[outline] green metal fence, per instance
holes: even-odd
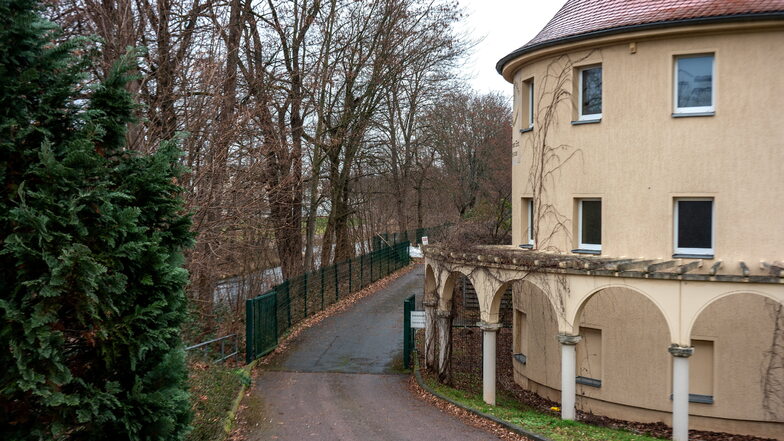
[[[405,241],[388,247],[382,247],[366,254],[288,279],[260,296],[246,300],[246,363],[271,352],[277,345],[279,336],[295,324],[335,303],[342,297],[359,290],[381,278],[409,264],[409,242]]]

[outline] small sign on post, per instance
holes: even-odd
[[[414,329],[425,329],[425,311],[410,311],[410,327]]]
[[[421,241],[422,241],[422,245],[428,245],[428,236],[422,236]]]

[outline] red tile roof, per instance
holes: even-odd
[[[772,17],[784,18],[784,0],[568,0],[544,28],[528,43],[500,60],[496,66],[499,74],[507,62],[525,53],[566,40],[573,40],[617,32],[621,32],[626,28],[643,25],[656,26],[671,26],[699,21],[715,21]]]

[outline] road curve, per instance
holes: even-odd
[[[250,393],[243,402],[246,407],[240,415],[244,438],[250,441],[273,440],[413,440],[492,440],[497,438],[487,432],[466,425],[458,419],[417,399],[407,388],[407,376],[394,373],[402,357],[402,304],[404,299],[414,293],[421,295],[423,283],[422,265],[400,277],[378,292],[364,299],[345,311],[328,318],[301,333],[290,345],[289,350],[259,374]]]

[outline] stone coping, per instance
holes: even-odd
[[[650,259],[567,254],[519,248],[511,245],[487,246],[478,246],[469,251],[463,252],[449,251],[438,245],[422,246],[425,257],[435,260],[470,266],[480,266],[519,271],[565,274],[605,276],[624,278],[637,278],[692,281],[761,283],[770,284],[784,284],[784,263],[760,261],[759,266],[762,274],[752,274],[746,262],[740,261],[735,265],[724,265],[721,260],[709,261],[706,265],[704,259]]]

